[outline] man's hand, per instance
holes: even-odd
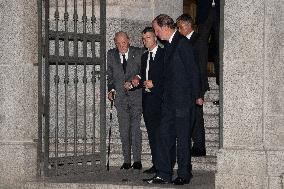
[[[137,75],[135,76],[134,77],[131,82],[134,87],[137,87],[139,85],[140,79]]]
[[[201,98],[197,98],[199,99],[196,99],[196,104],[200,106],[202,106],[204,102],[205,101]]]
[[[154,87],[153,84],[152,80],[148,80],[144,81],[144,86],[146,89],[150,89]]]
[[[133,88],[133,86],[131,82],[125,82],[124,87],[125,90],[128,91]]]
[[[112,91],[108,92],[107,96],[108,94],[108,99],[111,101],[113,101],[115,97],[115,91]]]

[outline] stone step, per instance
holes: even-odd
[[[208,155],[204,157],[192,157],[192,162],[193,170],[201,170],[212,171],[216,171],[216,167],[217,157],[213,155]],[[121,154],[115,153],[111,153],[110,158],[110,165],[113,166],[121,166],[123,162],[123,157]],[[141,158],[142,164],[144,168],[148,168],[152,166],[151,158],[151,154],[149,153],[144,153]],[[176,163],[175,168],[177,168],[177,164]]]
[[[204,98],[205,102],[213,102],[219,100],[219,91],[217,90],[211,90],[209,91],[208,91],[205,93]]]
[[[210,85],[210,90],[219,90],[219,87],[216,83],[216,77],[208,77],[209,87]]]
[[[217,152],[219,148],[219,144],[218,143],[214,143],[214,145],[212,145],[212,142],[207,142],[206,145],[206,150],[208,155],[216,155]],[[111,146],[111,153],[120,154],[122,154],[122,148],[121,143],[112,143]],[[142,155],[149,153],[150,153],[150,147],[148,141],[147,142],[146,140],[142,142]],[[210,145],[207,144],[209,143]]]
[[[133,172],[133,170],[120,170],[119,167],[110,167],[110,171],[103,170],[88,174],[82,175],[78,175],[66,177],[52,178],[44,178],[36,180],[32,180],[26,183],[22,187],[22,189],[86,189],[147,189],[151,188],[160,189],[158,188],[165,189],[215,189],[215,171],[193,171],[193,178],[189,184],[181,186],[176,186],[171,184],[157,185],[150,185],[142,181],[142,179],[150,177],[140,172]],[[174,179],[176,176],[176,170],[175,172]]]
[[[203,107],[203,111],[204,115],[218,115],[219,113],[219,106],[214,105],[212,102],[206,102],[205,100]]]
[[[205,114],[203,115],[204,121],[204,127],[207,128],[219,128],[219,116],[217,115]]]
[[[212,134],[207,134],[206,141],[207,154],[210,155],[216,155],[216,151],[218,150],[219,146],[219,141],[215,139],[219,138],[219,135],[215,133]],[[111,141],[111,152],[120,154],[122,153],[121,146],[121,142],[120,138],[112,138]],[[150,148],[149,144],[148,139],[143,139],[142,142],[142,154],[146,153],[150,153]],[[63,155],[64,155],[65,150],[65,146],[64,143],[59,143],[58,145],[59,153]],[[67,148],[67,152],[73,155],[74,145],[73,143],[68,143]],[[84,149],[84,145],[83,143],[79,143],[77,146],[78,153],[82,153]],[[92,145],[91,143],[87,143],[86,146],[87,153],[91,153],[92,149]],[[50,154],[53,154],[55,145],[50,145]],[[97,142],[96,144],[96,148],[98,151],[99,146],[99,142]]]

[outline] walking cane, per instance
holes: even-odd
[[[107,171],[109,171],[109,166],[110,152],[110,148],[111,134],[111,126],[113,118],[113,108],[114,100],[115,99],[111,100],[111,104],[110,115],[110,124],[108,136],[109,137],[108,140],[108,152],[107,167]]]

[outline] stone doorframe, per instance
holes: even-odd
[[[216,188],[283,188],[284,152],[283,130],[284,114],[284,102],[283,79],[284,72],[283,53],[283,3],[278,0],[245,1],[241,0],[226,0],[224,8],[224,40],[223,65],[221,62],[221,104],[222,148],[218,155],[216,181]],[[14,1],[0,1],[0,8],[1,23],[0,38],[1,43],[0,50],[1,103],[0,150],[0,165],[1,169],[0,178],[0,187],[15,185],[36,178],[36,156],[37,120],[37,67],[33,65],[37,64],[37,17],[36,0]],[[161,11],[175,15],[182,13],[182,1],[176,1],[168,0],[167,3],[156,0],[151,2],[155,8],[152,12],[152,16]],[[167,5],[174,5],[175,9]],[[158,9],[158,5],[165,6]]]

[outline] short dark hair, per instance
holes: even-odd
[[[150,32],[155,33],[153,28],[151,27],[145,27],[141,33],[144,34],[148,32]]]
[[[176,20],[177,23],[181,21],[184,22],[189,23],[193,26],[194,25],[194,21],[192,17],[188,14],[185,13],[185,14],[180,15]]]
[[[153,24],[153,22],[157,22],[158,26],[163,27],[163,26],[167,26],[172,29],[175,29],[174,20],[169,16],[165,14],[161,14],[157,16],[152,22]]]

